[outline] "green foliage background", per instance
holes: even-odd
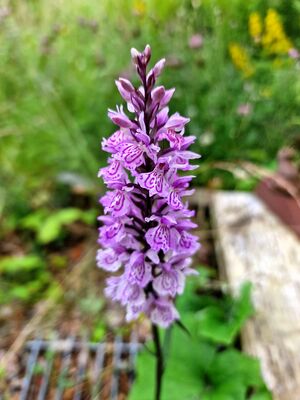
[[[258,52],[248,33],[248,18],[251,12],[258,11],[264,16],[270,7],[276,8],[281,17],[285,30],[296,48],[299,42],[300,1],[296,0],[285,2],[275,0],[235,1],[213,0],[152,0],[52,1],[44,0],[7,1],[8,15],[0,20],[0,166],[0,209],[22,210],[46,204],[58,176],[62,171],[71,171],[86,177],[95,182],[98,166],[103,164],[106,156],[99,151],[101,138],[113,132],[114,128],[106,116],[106,110],[121,101],[113,82],[120,75],[131,75],[129,49],[134,46],[140,49],[148,42],[153,46],[153,58],[166,57],[170,64],[162,78],[162,83],[177,89],[170,111],[177,110],[192,119],[187,132],[197,135],[195,150],[203,154],[202,169],[197,184],[205,184],[217,173],[211,167],[211,161],[246,159],[269,165],[280,146],[285,143],[291,144],[298,132],[299,124],[300,81],[297,63],[287,57],[280,57],[280,67],[276,66],[273,58]],[[255,74],[247,79],[235,68],[229,56],[228,47],[233,40],[246,48],[255,66]],[[196,33],[203,35],[203,46],[199,49],[191,49],[188,45],[189,38]],[[252,113],[244,118],[237,114],[237,106],[251,102]],[[234,187],[235,183],[224,173],[221,177],[224,187]]]

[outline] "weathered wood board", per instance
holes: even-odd
[[[296,235],[280,222],[255,195],[246,193],[218,192],[212,195],[211,208],[216,237],[217,254],[222,277],[227,280],[234,293],[245,280],[253,282],[253,302],[257,313],[246,325],[242,333],[243,348],[247,352],[258,357],[261,361],[262,372],[267,385],[272,392],[275,400],[300,400],[300,242]]]

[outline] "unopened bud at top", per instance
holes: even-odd
[[[165,90],[163,86],[158,86],[153,90],[151,95],[154,102],[157,103],[158,103],[164,98],[165,94]]]
[[[147,44],[144,50],[143,54],[144,54],[145,62],[147,65],[151,57],[151,48],[149,44]]]
[[[129,80],[120,77],[119,80],[120,83],[123,89],[131,93],[132,92],[135,90],[134,86],[132,84]]]
[[[137,64],[137,60],[138,58],[141,54],[137,49],[133,48],[131,48],[131,56],[134,63],[135,64]]]
[[[139,52],[137,49],[133,48],[131,50],[131,56],[134,64],[139,65],[137,64],[147,66],[148,62],[149,63],[151,56],[151,47],[147,44],[143,52]]]
[[[153,68],[149,73],[150,76],[151,72],[153,73],[155,79],[160,75],[164,67],[166,59],[162,59],[160,60],[155,64]]]

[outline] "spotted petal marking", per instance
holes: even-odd
[[[138,145],[133,143],[127,143],[129,142],[125,143],[122,143],[117,146],[118,152],[118,156],[123,162],[125,167],[129,169],[135,169],[144,163],[144,153],[142,148]]]
[[[167,138],[171,145],[171,147],[178,149],[181,149],[183,142],[184,144],[184,139],[181,134],[175,132],[174,130],[170,129],[169,129],[166,134],[166,138]]]
[[[152,249],[157,251],[162,250],[165,252],[169,251],[170,245],[170,231],[168,227],[164,225],[161,224],[157,226],[157,227],[149,229],[145,236],[147,241],[150,245]]]
[[[138,283],[142,282],[143,279],[145,274],[145,267],[144,263],[141,262],[131,266],[129,278],[131,280],[134,282]]]
[[[102,142],[102,149],[106,151],[113,152],[113,153],[117,152],[117,145],[125,141],[126,140],[128,140],[128,135],[125,130],[120,129],[120,130],[117,131],[112,135],[108,138],[104,138]]]
[[[108,167],[102,168],[99,172],[98,177],[102,176],[105,183],[118,182],[124,182],[126,176],[123,169],[121,164],[120,161],[114,159]]]
[[[115,272],[116,271],[121,267],[121,263],[118,255],[113,249],[109,248],[107,249],[100,249],[98,250],[96,260],[97,258],[97,266],[107,271]]]
[[[170,301],[160,299],[160,300],[154,302],[153,307],[150,314],[151,320],[155,323],[163,327],[168,327],[174,320],[179,319],[179,314],[175,307],[174,307],[173,303],[169,302]]]
[[[196,251],[200,246],[197,240],[197,237],[187,232],[183,231],[181,234],[181,236],[178,243],[179,248],[179,252],[181,248],[181,250],[187,251],[192,253]]]
[[[174,211],[175,210],[179,210],[183,208],[183,205],[180,197],[177,191],[173,190],[169,192],[168,199],[168,203]]]
[[[160,170],[156,169],[155,170],[149,173],[143,173],[138,176],[138,181],[140,185],[144,188],[149,190],[149,192],[150,196],[154,196],[152,195],[157,194],[164,196],[165,187],[165,183],[164,172]]]
[[[123,305],[129,303],[136,305],[138,305],[142,304],[145,300],[145,294],[142,288],[141,288],[136,284],[132,285],[128,283],[125,287],[121,296],[120,300]]]
[[[129,202],[125,195],[123,191],[118,190],[115,194],[111,201],[110,206],[108,207],[112,214],[112,215],[117,216],[121,216],[126,215],[130,207],[129,206]]]
[[[178,283],[178,275],[177,271],[164,271],[154,280],[153,287],[157,293],[163,296],[165,296],[169,295],[173,297],[175,297],[176,294],[178,289],[179,284]]]
[[[118,222],[115,222],[115,223],[107,227],[105,232],[107,239],[111,239],[117,236],[120,231],[122,227],[122,224]]]

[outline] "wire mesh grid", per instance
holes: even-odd
[[[136,336],[132,334],[129,341],[125,342],[118,336],[111,342],[94,343],[81,341],[70,338],[62,340],[47,341],[40,339],[31,340],[27,343],[25,352],[26,364],[19,397],[20,400],[104,400],[125,400],[134,378],[135,362],[138,349],[140,345],[136,340]]]

